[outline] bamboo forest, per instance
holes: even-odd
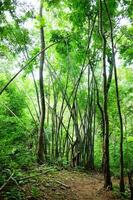
[[[0,200],[133,200],[133,0],[0,0]]]

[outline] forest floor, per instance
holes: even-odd
[[[24,186],[24,188],[27,194],[26,196],[29,197],[28,199],[33,199],[33,198],[29,198],[31,197],[31,190],[32,192],[32,197],[33,195],[35,200],[36,199],[43,200],[118,200],[122,199],[118,193],[119,192],[113,191],[108,191],[103,189],[103,177],[101,174],[97,173],[87,173],[79,171],[72,171],[63,170],[52,173],[48,173],[46,176],[45,174],[40,177],[38,178],[40,179],[36,179],[34,186],[29,183]],[[113,179],[113,184],[114,184],[117,189],[119,184],[119,183],[118,179]]]
[[[119,200],[123,198],[119,196],[118,190],[118,186],[119,182],[118,179],[112,179],[113,183],[115,189],[112,191],[108,191],[103,189],[103,176],[100,174],[96,172],[97,173],[87,173],[82,171],[64,170],[48,171],[50,170],[43,171],[43,167],[40,171],[40,168],[37,174],[36,172],[28,174],[27,174],[25,178],[23,178],[20,182],[20,187],[24,195],[24,199],[29,200]],[[6,199],[7,200],[9,198],[0,198],[0,200]]]

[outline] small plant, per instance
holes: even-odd
[[[24,200],[24,197],[22,193],[17,189],[13,187],[14,188],[12,188],[8,191],[6,193],[6,198],[9,200]]]
[[[40,192],[38,188],[34,186],[31,188],[31,191],[32,197],[36,198],[40,196]]]

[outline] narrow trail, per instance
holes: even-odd
[[[27,195],[27,199],[31,200],[35,199],[42,200],[119,200],[121,199],[116,192],[108,191],[103,190],[103,178],[101,174],[88,174],[83,172],[62,170],[53,174],[49,174],[46,176],[39,177],[36,182],[36,186],[37,188],[38,186],[39,190],[40,197],[35,198],[31,197],[30,199],[30,195],[31,187],[34,186],[30,184],[25,185],[25,187]],[[115,184],[118,184],[118,181],[114,180]],[[29,199],[28,197],[29,194]]]
[[[84,173],[73,173],[73,178],[70,178],[70,180],[66,181],[71,188],[73,193],[76,194],[76,199],[79,200],[111,200],[116,199],[118,200],[119,198],[114,194],[112,192],[103,190],[103,180],[102,176],[98,174],[94,175],[88,175]],[[70,175],[71,177],[71,174]]]

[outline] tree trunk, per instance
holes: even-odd
[[[109,157],[109,127],[108,110],[108,97],[107,84],[107,80],[106,63],[106,39],[105,34],[103,30],[103,8],[102,1],[100,0],[99,12],[100,24],[100,31],[102,39],[103,45],[103,55],[102,59],[103,65],[103,90],[104,100],[103,104],[104,120],[104,155],[103,153],[104,159],[104,187],[110,189],[112,189],[112,185],[110,172]]]
[[[110,15],[106,1],[104,0],[104,2],[106,9],[107,14],[109,19],[110,25],[110,32],[112,33],[110,33],[112,49],[112,62],[114,69],[115,82],[116,90],[117,105],[119,117],[120,125],[120,134],[121,132],[120,137],[120,192],[125,192],[124,175],[124,169],[123,152],[123,121],[121,111],[120,101],[119,94],[118,80],[117,76],[117,72],[115,58],[114,42],[113,33],[113,27]]]
[[[40,94],[40,96],[41,110],[39,126],[39,135],[38,152],[38,156],[37,160],[39,164],[42,164],[43,163],[45,159],[44,154],[45,149],[44,142],[44,128],[45,112],[45,102],[44,93],[43,76],[44,60],[44,52],[42,52],[40,56],[40,60],[39,77]],[[45,47],[44,30],[42,26],[41,26],[40,31],[41,45],[41,49],[42,51]],[[40,5],[40,16],[42,19],[42,15],[43,5],[42,0],[41,0]]]

